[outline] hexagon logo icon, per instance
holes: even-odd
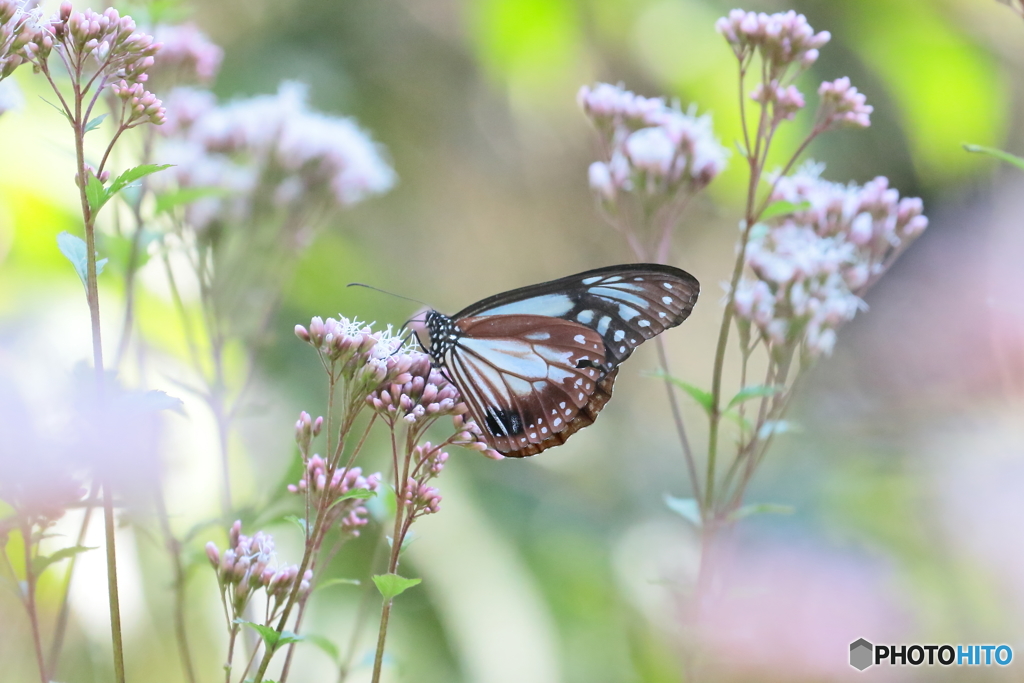
[[[863,671],[873,665],[873,645],[863,637],[850,644],[850,665],[860,671]]]

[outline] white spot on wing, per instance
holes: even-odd
[[[533,341],[542,341],[550,339],[550,333],[542,331],[537,332],[532,332],[525,335],[524,334],[524,338]]]
[[[606,333],[611,320],[610,316],[605,316],[600,319],[596,328],[597,332],[602,336]]]
[[[635,309],[624,304],[619,304],[618,309],[619,317],[626,321],[628,321],[635,317],[639,315],[639,311]]]
[[[574,336],[574,341],[579,344],[583,344],[586,340],[584,335],[580,334]]]
[[[575,305],[571,298],[563,294],[548,294],[502,305],[481,311],[476,315],[545,315],[555,317],[565,316]]]
[[[583,324],[589,324],[593,320],[594,316],[594,310],[585,310],[580,312],[577,316],[577,321]]]
[[[560,418],[556,418],[553,422],[553,426],[557,427],[562,424],[562,419]]]
[[[613,336],[613,340],[617,342],[621,341],[624,337],[625,335],[625,331],[620,329],[615,332]]]
[[[662,283],[665,288],[670,290],[673,289],[673,285],[667,282],[664,282]]]
[[[637,324],[641,327],[649,327],[651,323],[647,320],[639,320]]]
[[[591,285],[601,280],[601,276],[596,276],[592,277],[586,278],[582,280],[582,284],[587,285]]]
[[[672,297],[667,296],[663,296],[665,297],[662,297],[662,302],[667,305],[671,304],[673,301]]]

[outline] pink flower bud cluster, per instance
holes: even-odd
[[[311,319],[308,329],[300,324],[295,327],[295,335],[312,346],[346,379],[366,394],[382,383],[396,382],[401,384],[411,380],[410,369],[419,354],[402,353],[402,340],[392,334],[390,327],[383,331],[374,332],[370,327],[356,320],[350,320],[344,317],[323,319],[318,316]]]
[[[51,21],[50,28],[57,44],[61,45],[72,55],[93,58],[99,66],[99,70],[111,78],[123,79],[129,83],[142,83],[148,79],[148,71],[155,63],[155,56],[162,46],[152,36],[136,30],[136,24],[130,16],[121,17],[115,9],[109,8],[100,13],[87,9],[82,12],[74,12],[71,3],[65,0]]]
[[[218,581],[222,589],[228,591],[231,598],[229,602],[236,616],[240,617],[253,593],[261,588],[265,589],[268,597],[274,599],[275,603],[285,600],[298,581],[300,596],[309,592],[313,573],[308,569],[300,578],[297,564],[279,567],[274,564],[275,557],[273,538],[261,531],[250,537],[241,534],[241,521],[236,521],[229,531],[229,547],[222,553],[214,542],[207,542],[206,553],[211,564],[217,572]]]
[[[408,371],[391,382],[382,385],[367,397],[367,402],[391,424],[401,420],[411,424],[435,419],[442,416],[464,414],[469,408],[463,403],[456,387],[450,383],[440,371],[432,367],[431,360],[427,354],[413,352],[408,354],[409,362]]]
[[[819,119],[818,126],[819,130],[825,130],[844,126],[865,128],[870,126],[870,115],[873,111],[873,107],[866,104],[866,97],[852,86],[848,77],[843,77],[830,82],[823,82],[819,88],[818,92],[821,102],[818,115]]]
[[[25,2],[14,0],[0,0],[0,80],[6,78],[19,66],[31,60],[38,51],[43,37],[37,12],[26,11]]]
[[[313,206],[339,211],[392,188],[397,178],[384,157],[384,151],[351,119],[329,116],[308,109],[305,86],[285,82],[276,95],[263,95],[218,106],[211,96],[186,88],[176,88],[167,99],[173,125],[163,132],[168,136],[160,157],[176,165],[172,173],[180,187],[224,188],[226,195],[208,197],[190,207],[187,217],[194,228],[201,231],[216,223],[240,224],[254,220],[257,212],[269,209],[300,212],[305,216]],[[175,112],[179,106],[187,110],[181,115]]]
[[[794,85],[781,86],[776,78],[767,84],[759,83],[751,94],[751,100],[770,106],[771,110],[772,125],[776,125],[783,120],[792,120],[798,111],[805,107],[805,101],[803,95]]]
[[[792,64],[805,69],[817,60],[820,48],[830,40],[831,36],[827,31],[815,33],[803,15],[791,10],[784,13],[768,14],[735,9],[715,23],[716,29],[727,41],[739,60],[744,63],[754,52],[758,52],[767,64],[772,78],[776,78]]]
[[[166,113],[162,101],[152,93],[146,90],[141,82],[130,84],[123,79],[117,83],[111,85],[112,93],[124,102],[124,110],[121,121],[127,127],[134,127],[143,123],[151,123],[155,125],[162,125],[166,119]]]
[[[402,495],[406,505],[411,506],[411,513],[412,517],[438,513],[442,497],[438,489],[423,483],[418,482],[415,478],[410,477],[403,488]]]
[[[794,213],[771,221],[771,225],[755,225],[746,254],[746,263],[754,277],[741,280],[734,296],[734,310],[741,324],[754,324],[769,343],[779,345],[802,343],[812,357],[830,353],[836,341],[836,330],[865,307],[859,295],[891,266],[895,259],[928,225],[920,198],[902,198],[881,176],[863,186],[833,184],[820,178],[821,167],[808,163],[794,175],[779,179],[771,199],[802,207]]]
[[[193,83],[207,84],[213,81],[219,71],[223,57],[223,50],[213,42],[193,22],[179,25],[158,25],[154,31],[154,37],[163,45],[152,75],[163,86]]]
[[[599,83],[592,87],[583,85],[576,98],[584,112],[589,116],[604,139],[604,147],[610,151],[609,159],[591,164],[588,174],[591,188],[604,201],[614,201],[619,192],[672,193],[684,187],[693,190],[700,189],[712,181],[725,167],[726,151],[714,136],[710,117],[681,112],[677,106],[670,106],[661,98],[647,98],[606,83]]]
[[[300,449],[300,453],[307,454],[313,438],[319,436],[323,425],[323,416],[318,416],[314,421],[306,411],[302,411],[295,426],[295,430],[296,442]]]
[[[452,443],[481,453],[490,459],[499,460],[505,459],[502,454],[491,447],[479,426],[469,414],[455,414],[452,419],[457,435],[453,438]]]
[[[335,469],[328,482],[329,465],[320,455],[314,455],[306,462],[306,472],[296,485],[289,485],[288,490],[293,493],[302,494],[311,494],[312,507],[318,506],[324,499],[331,508],[325,524],[331,527],[338,523],[342,533],[352,536],[358,536],[360,528],[368,522],[368,511],[363,505],[363,498],[342,498],[351,491],[361,489],[377,492],[382,478],[380,472],[363,477],[361,468],[343,469]]]

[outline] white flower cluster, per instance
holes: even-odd
[[[168,124],[162,132],[168,136],[160,158],[176,165],[172,172],[181,188],[209,188],[226,193],[202,198],[189,206],[189,222],[199,231],[216,222],[240,223],[251,219],[254,212],[269,202],[273,207],[299,209],[320,206],[343,208],[390,189],[396,181],[395,173],[383,157],[381,148],[352,120],[311,111],[306,104],[306,86],[284,82],[276,95],[259,96],[218,106],[209,92],[177,88],[168,99]]]
[[[698,116],[680,111],[677,105],[669,106],[663,98],[649,98],[637,95],[619,86],[599,83],[592,87],[584,86],[579,92],[577,100],[584,112],[593,120],[609,151],[608,161],[594,162],[589,169],[589,179],[592,189],[607,201],[614,200],[618,192],[640,189],[650,193],[677,189],[684,184],[696,189],[704,187],[725,168],[727,152],[714,136],[710,115]]]
[[[803,343],[811,357],[832,352],[836,339],[836,329],[865,306],[859,295],[891,266],[897,255],[928,226],[920,198],[900,198],[897,190],[889,188],[887,178],[879,177],[862,186],[833,183],[820,179],[821,165],[807,164],[792,176],[780,178],[771,200],[789,202],[797,208],[792,214],[753,228],[745,262],[755,277],[742,279],[736,290],[734,310],[741,324],[754,323],[769,343],[779,345]]]

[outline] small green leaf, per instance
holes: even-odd
[[[685,392],[699,404],[709,415],[711,412],[713,399],[711,393],[677,378],[666,374],[659,370],[652,375],[667,379]]]
[[[236,624],[246,625],[252,628],[258,633],[265,644],[268,650],[273,651],[285,643],[281,642],[285,633],[279,633],[272,627],[238,618],[234,620]]]
[[[376,492],[365,488],[359,488],[355,489],[352,489],[347,492],[337,499],[339,500],[356,499],[365,500],[377,496]]]
[[[304,538],[308,537],[309,530],[308,529],[308,525],[305,519],[294,515],[287,515],[282,519],[294,523],[301,531]]]
[[[811,206],[810,202],[805,201],[797,204],[783,200],[779,200],[768,205],[762,213],[760,217],[761,222],[784,216],[792,215],[792,214],[809,209]]]
[[[697,501],[693,498],[677,498],[665,493],[664,500],[668,508],[681,516],[699,529],[702,523],[700,509]]]
[[[406,590],[420,583],[421,579],[417,578],[413,579],[405,578],[393,573],[378,575],[371,576],[379,591],[385,600],[390,600],[399,595]]]
[[[357,586],[362,585],[360,581],[355,579],[339,578],[334,578],[317,584],[314,592],[318,591],[325,588],[336,585],[352,585]]]
[[[156,199],[155,210],[157,214],[167,212],[182,205],[190,204],[200,199],[208,197],[224,196],[228,194],[228,189],[217,187],[195,187],[191,188],[185,188],[160,194]]]
[[[134,167],[125,171],[112,182],[108,191],[109,196],[111,197],[131,183],[142,178],[170,167],[174,165],[168,164],[161,165],[151,164],[147,164]]]
[[[96,548],[77,545],[60,549],[48,556],[38,556],[32,559],[32,570],[34,575],[38,576],[50,565],[89,550]]]
[[[751,504],[745,505],[733,512],[731,516],[732,520],[739,520],[752,515],[759,514],[778,514],[789,515],[795,513],[795,507],[788,505],[765,503],[759,504]]]
[[[87,133],[98,128],[108,115],[109,114],[102,114],[89,121],[86,125],[83,130],[83,134]]]
[[[993,148],[978,145],[968,144],[964,144],[965,151],[984,154],[995,158],[1006,163],[1013,165],[1020,169],[1024,170],[1024,158],[1012,154],[1004,151]]]
[[[72,264],[79,276],[84,286],[87,286],[87,274],[86,243],[80,238],[65,231],[58,234],[57,239],[58,248],[61,252]]]
[[[402,546],[399,552],[405,552],[408,547],[419,538],[414,530],[409,529],[404,536],[402,542]],[[389,548],[393,548],[393,538],[389,535],[385,536]]]
[[[101,182],[92,171],[87,171],[86,197],[93,216],[94,218],[102,207],[109,199],[111,195]]]
[[[305,636],[305,640],[315,645],[328,655],[336,664],[340,663],[341,657],[340,650],[334,643],[324,636],[315,634],[310,634]]]
[[[783,392],[786,386],[774,385],[753,385],[741,389],[730,401],[726,409],[731,408],[745,401],[759,397],[771,396]]]
[[[301,642],[305,640],[305,636],[299,635],[287,630],[282,632],[277,642],[277,648],[288,644]]]
[[[60,113],[70,125],[72,121],[67,112],[60,106],[51,102],[45,98],[40,97],[44,102],[52,107]]]

